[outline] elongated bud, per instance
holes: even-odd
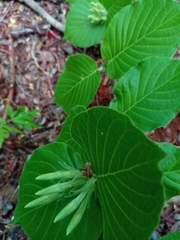
[[[36,199],[28,203],[25,207],[26,208],[30,208],[39,206],[43,205],[42,206],[51,202],[55,200],[60,198],[62,196],[59,194],[50,194],[52,195],[47,195],[39,197]]]
[[[87,181],[88,183],[88,178],[86,176],[82,175],[81,171],[80,173],[81,174],[76,176],[71,180],[72,188],[69,192],[69,195],[79,194],[77,193],[81,192],[80,190],[82,186],[86,185]]]
[[[87,201],[83,200],[80,206],[73,217],[72,218],[68,226],[66,231],[66,235],[69,235],[71,233],[81,220],[86,209],[86,202]]]
[[[34,194],[41,196],[39,195],[48,195],[50,194],[63,192],[72,187],[71,182],[71,181],[63,183],[58,183],[42,189],[42,190],[39,191]]]
[[[71,166],[69,166],[66,162],[62,161],[59,161],[60,166],[61,164],[62,169],[64,169],[68,171],[76,170],[75,169],[75,168]]]
[[[36,180],[53,180],[57,179],[62,180],[71,179],[75,177],[76,175],[80,175],[80,174],[79,170],[76,170],[72,171],[59,171],[45,174],[39,175],[40,176],[36,177]]]
[[[95,25],[102,24],[106,21],[107,21],[107,11],[101,3],[97,2],[92,2],[90,3],[91,5],[92,6],[90,10],[93,13],[90,15],[88,15],[88,17],[91,21],[91,23]]]
[[[82,187],[87,181],[87,177],[83,176],[81,172],[79,170],[78,174],[78,178],[77,175],[70,181],[61,183],[61,182],[50,186],[43,189],[35,193],[35,194],[40,196],[41,195],[51,194],[55,193],[66,192],[69,196],[72,195],[70,191],[77,188],[78,189]],[[68,194],[67,192],[68,190],[69,192]]]
[[[95,179],[94,177],[90,179],[85,183],[87,184],[85,184],[80,188],[77,189],[77,191],[78,192],[74,191],[75,193],[80,192],[89,191],[92,189],[94,190],[94,185],[96,181],[96,177]],[[87,177],[86,178],[87,180]]]
[[[74,186],[78,186],[79,188],[79,185],[84,184],[88,181],[88,178],[85,176],[79,171],[79,172],[71,181],[72,185]]]
[[[79,223],[80,222],[87,207],[91,199],[92,194],[94,190],[94,188],[91,188],[87,193],[87,194],[82,202],[80,206],[73,217],[72,218],[68,226],[66,231],[66,235],[69,235]]]
[[[70,214],[74,211],[76,210],[83,200],[87,193],[88,192],[81,192],[78,196],[65,206],[59,213],[55,218],[54,222],[60,221],[61,220]]]

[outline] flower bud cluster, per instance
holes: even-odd
[[[92,2],[90,3],[92,6],[90,10],[92,14],[90,15],[88,15],[88,17],[91,21],[91,23],[95,25],[102,24],[106,21],[107,21],[107,11],[104,7],[103,5],[98,2]]]
[[[82,218],[84,213],[86,209],[89,205],[92,195],[95,190],[95,185],[96,179],[95,175],[88,177],[83,174],[83,172],[77,169],[71,168],[70,170],[62,171],[64,170],[51,173],[43,174],[37,177],[36,180],[58,180],[58,183],[52,185],[42,189],[35,193],[35,194],[39,196],[38,198],[28,203],[24,208],[38,207],[52,202],[63,198],[74,197],[74,199],[69,202],[58,214],[55,218],[54,223],[61,220],[76,210],[77,210],[75,214],[71,220],[67,228],[66,234],[69,235],[78,224]]]

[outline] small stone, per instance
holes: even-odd
[[[180,220],[180,214],[175,214],[173,218],[175,218],[173,219],[177,221]]]
[[[161,238],[160,234],[156,231],[155,230],[151,236],[151,240],[157,240]]]

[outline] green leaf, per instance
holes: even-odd
[[[8,124],[7,125],[3,118],[0,118],[0,148],[1,148],[5,138],[8,138],[10,134],[9,131],[10,133],[9,128],[10,128]]]
[[[160,163],[159,166],[160,168],[163,173],[163,179],[162,177],[163,184],[165,188],[165,192],[166,200],[168,200],[173,197],[179,195],[180,195],[180,148],[177,147],[171,144],[165,143],[160,143],[159,145],[162,149],[167,155]]]
[[[78,2],[85,1],[83,0],[67,0],[65,1],[73,4],[74,4]],[[92,2],[92,0],[86,0],[86,2]],[[97,0],[94,0],[94,2],[97,2]]]
[[[132,119],[134,123],[144,131],[150,131],[158,127],[163,126],[169,123],[175,116],[179,112],[180,108],[180,62],[177,60],[172,60],[165,58],[159,58],[153,57],[139,63],[137,67],[131,68],[120,80],[116,85],[114,92],[116,96],[116,100],[111,101],[110,106],[115,109],[127,115]]]
[[[35,117],[39,114],[39,110],[29,110],[24,106],[22,106],[17,109],[17,110],[13,112],[8,109],[9,112],[11,116],[11,122],[12,122],[18,126],[20,128],[25,128],[29,130],[33,130],[31,129],[36,128],[38,129],[42,128],[42,127],[36,124],[34,120],[34,116]]]
[[[13,112],[13,117],[19,115],[21,113],[27,112],[26,111],[26,106],[22,105],[24,106],[19,107],[18,109]]]
[[[81,54],[77,54],[68,58],[65,68],[65,72],[63,73],[58,81],[55,93],[55,102],[62,106],[67,113],[71,110],[70,109],[78,105],[83,105],[86,107],[91,103],[98,88],[100,83],[100,74],[95,61],[89,57],[85,55]]]
[[[6,128],[9,126],[7,125],[4,123],[5,124],[1,124],[0,127],[0,148],[1,148],[5,138],[8,138],[10,134],[8,130]]]
[[[171,57],[172,55],[178,47],[180,40],[180,35],[176,33],[180,31],[180,3],[175,1],[167,0],[161,0],[157,1],[151,0],[138,0],[131,5],[124,8],[118,13],[114,17],[108,27],[102,43],[101,51],[103,59],[108,62],[108,72],[111,78],[115,79],[119,78],[133,66],[136,66],[139,61],[150,56],[164,56]]]
[[[11,132],[21,133],[23,132],[18,129],[7,124],[3,119],[4,118],[0,118],[0,148],[1,148],[5,138],[8,138]]]
[[[80,146],[75,142],[73,140],[70,132],[70,128],[71,126],[72,120],[75,116],[81,112],[86,110],[86,108],[82,106],[78,106],[74,108],[72,108],[65,121],[62,125],[62,127],[59,135],[56,140],[56,142],[61,142],[65,143],[70,146],[74,149],[76,149],[76,153],[77,152],[80,154],[82,150]]]
[[[179,232],[175,232],[165,235],[167,236],[162,237],[161,240],[179,240],[180,238],[180,232],[178,231]]]
[[[95,25],[91,23],[89,18],[87,17],[92,14],[91,13],[90,8],[91,10],[91,5],[89,1],[83,0],[75,3],[70,10],[67,17],[65,32],[65,38],[67,39],[74,44],[78,46],[83,48],[92,46],[100,42],[103,38],[106,28],[106,23]],[[96,2],[98,1],[91,0],[91,2]]]
[[[11,119],[13,116],[13,110],[11,106],[9,104],[6,109],[7,114]]]
[[[112,0],[100,0],[99,2],[105,7],[108,12],[107,21],[108,25],[109,24],[111,20],[114,16],[117,13],[124,7],[130,4],[132,4],[132,0],[114,0],[112,3]]]
[[[56,140],[56,142],[60,142],[65,143],[70,146],[74,149],[81,155],[81,153],[83,158],[83,150],[79,144],[73,140],[71,135],[70,130],[73,118],[78,114],[81,112],[86,111],[86,108],[83,106],[76,106],[76,107],[71,109],[70,112],[67,117],[65,121],[62,125],[62,127],[59,135]]]
[[[25,114],[25,116],[29,116],[28,115],[32,117],[35,117],[39,115],[40,111],[35,109],[36,110],[30,110],[25,107],[27,106],[23,106],[19,107],[16,111],[14,111],[12,116],[14,117],[20,115],[21,114]]]
[[[76,229],[68,236],[66,236],[66,229],[72,217],[72,214],[63,220],[56,223],[53,222],[56,216],[65,205],[73,199],[68,197],[68,200],[59,200],[40,207],[28,208],[24,208],[28,203],[37,198],[35,195],[36,192],[42,189],[58,182],[58,180],[44,181],[38,181],[34,179],[40,175],[46,173],[55,172],[66,168],[66,164],[75,168],[84,168],[85,162],[71,147],[61,143],[52,143],[36,150],[29,161],[27,161],[22,175],[20,179],[20,188],[18,205],[15,210],[15,219],[10,223],[17,224],[21,224],[28,235],[32,240],[47,239],[54,239],[52,240],[66,239],[73,240],[78,239],[97,240],[102,230],[102,216],[101,211],[95,199],[95,196],[92,197],[90,208],[85,211],[83,218]]]
[[[70,3],[74,3],[73,4],[81,0],[66,0],[66,2]]]
[[[22,131],[14,127],[7,125],[5,125],[2,127],[10,132],[20,133],[24,133]]]
[[[158,162],[166,155],[156,144],[151,141],[137,128],[133,125],[128,117],[112,109],[103,107],[97,107],[90,109],[75,116],[72,123],[71,130],[72,138],[81,146],[84,151],[84,157],[86,161],[91,162],[93,171],[97,176],[97,193],[103,212],[103,240],[116,239],[128,240],[131,239],[149,239],[149,237],[159,221],[159,217],[164,201],[163,192],[163,188],[161,184],[161,180],[162,174],[158,167]]]

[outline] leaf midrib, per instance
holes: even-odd
[[[110,60],[107,62],[110,63],[115,60],[117,59],[115,58],[118,58],[121,54],[127,50],[129,50],[131,47],[136,45],[137,43],[146,38],[151,34],[156,31],[157,31],[157,29],[164,25],[165,24],[167,24],[165,23],[171,20],[171,19],[168,19],[168,20],[161,25],[160,25],[152,31],[146,35],[145,35],[136,41],[135,42],[124,49],[122,49],[124,50],[120,52],[116,55]],[[175,18],[176,15],[178,15],[178,12],[177,14],[172,16],[172,20],[174,18]],[[159,13],[155,14],[158,15],[158,14]]]
[[[148,162],[142,162],[144,163],[136,164],[136,165],[129,168],[118,170],[114,172],[109,172],[105,174],[99,174],[95,176],[98,178],[102,178],[111,176],[126,172],[129,172],[136,168],[140,167],[144,167],[143,166],[148,164]]]
[[[63,94],[60,96],[62,97],[66,96],[68,94],[72,91],[73,91],[74,88],[79,87],[77,86],[83,83],[83,81],[86,81],[89,77],[90,79],[91,75],[95,74],[98,70],[99,69],[95,69],[93,72],[88,75],[83,79],[80,78],[80,77],[76,75],[77,78],[81,80],[82,81],[79,81],[67,91]]]
[[[178,75],[180,74],[180,73],[176,73],[178,74],[172,76],[172,77],[162,84],[158,86],[158,87],[154,89],[143,97],[137,101],[132,105],[130,106],[132,107],[130,107],[125,111],[122,112],[125,113],[125,114],[132,109],[142,101],[148,97],[150,95],[156,92],[156,90],[157,90],[163,86],[167,84],[174,78]],[[165,66],[163,70],[163,72],[166,67],[167,69],[167,66]]]

